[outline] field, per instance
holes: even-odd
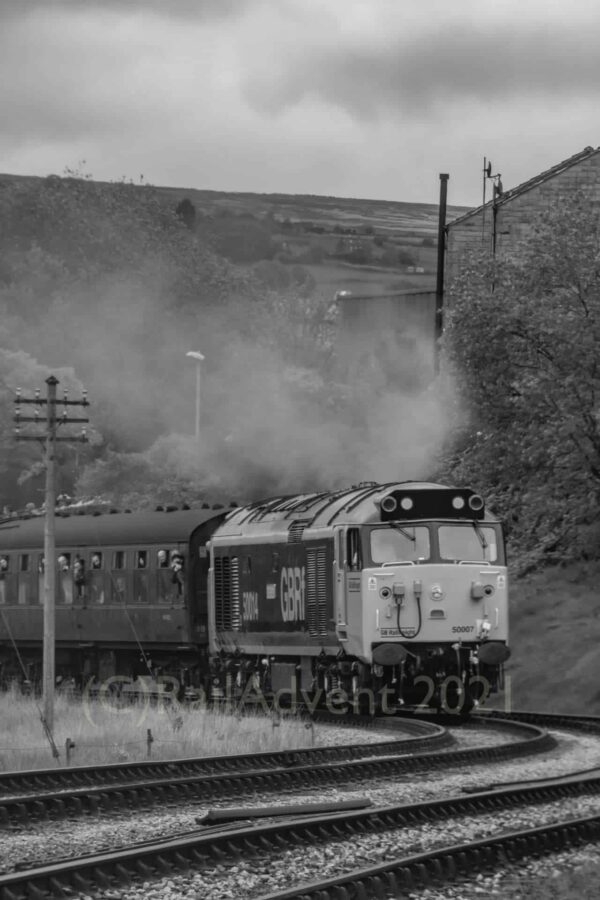
[[[261,258],[277,260],[285,264],[299,264],[309,270],[319,291],[329,297],[339,290],[368,294],[379,294],[405,290],[430,290],[434,288],[437,266],[438,209],[436,205],[344,198],[275,194],[270,195],[217,192],[192,189],[159,188],[160,194],[174,206],[187,198],[197,210],[196,230],[221,253],[236,262],[256,262]],[[237,258],[240,244],[247,243],[251,234],[256,252],[254,258]],[[466,207],[447,207],[447,221],[466,212]]]

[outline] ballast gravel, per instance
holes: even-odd
[[[155,900],[247,900],[295,884],[342,873],[448,844],[485,837],[501,830],[511,830],[598,812],[600,800],[597,796],[582,796],[555,803],[452,819],[452,823],[432,823],[370,835],[355,836],[350,840],[290,848],[240,863],[217,865],[199,872],[97,892],[93,896],[102,900],[141,900],[142,896]],[[481,763],[465,769],[450,768],[446,774],[437,772],[380,779],[347,788],[319,786],[318,800],[342,800],[368,796],[376,806],[415,802],[458,794],[463,787],[485,789],[490,783],[543,778],[600,765],[600,740],[592,736],[576,736],[567,732],[553,732],[559,743],[556,749],[543,754],[500,763]],[[130,813],[111,812],[84,819],[29,826],[4,833],[0,855],[0,870],[9,871],[18,863],[35,865],[77,852],[95,852],[138,841],[167,836],[196,828],[196,817],[207,810],[198,801],[147,810],[136,810],[133,821]],[[458,747],[489,746],[510,740],[503,730],[488,728],[453,729]],[[315,802],[314,793],[291,791],[277,797],[265,793],[240,800],[211,804],[211,808],[231,806]],[[469,885],[449,885],[441,892],[418,893],[431,899],[479,896],[496,892],[495,877]],[[346,727],[332,743],[355,742]],[[390,739],[390,733],[386,730],[374,739]],[[553,857],[552,866],[557,865],[557,857]]]

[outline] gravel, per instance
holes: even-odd
[[[217,865],[200,873],[182,875],[110,891],[101,891],[93,896],[106,900],[141,900],[142,896],[155,900],[193,900],[245,900],[294,883],[335,875],[356,868],[387,861],[392,857],[420,852],[445,844],[482,838],[500,829],[509,830],[597,812],[600,804],[598,796],[582,796],[554,803],[454,819],[449,833],[448,823],[428,824],[328,843],[321,846],[294,847],[279,854],[230,865]],[[95,852],[131,842],[159,837],[196,828],[196,817],[208,809],[197,801],[134,812],[107,813],[88,819],[69,820],[18,827],[4,833],[0,855],[0,870],[9,871],[18,863],[41,864],[43,860],[83,852]],[[544,754],[508,762],[474,765],[467,770],[451,769],[445,775],[435,772],[367,782],[347,788],[319,786],[318,800],[341,800],[369,796],[375,805],[406,803],[455,795],[465,786],[485,789],[491,782],[532,779],[559,775],[600,764],[600,740],[595,737],[555,731],[559,747]],[[458,747],[489,746],[510,740],[503,731],[490,728],[453,729]],[[493,877],[468,886],[458,885],[420,896],[461,898],[493,893],[497,886]],[[263,793],[242,800],[249,805],[316,801],[314,793],[291,791],[274,797]],[[353,743],[356,735],[347,728],[330,728],[331,743]],[[390,732],[365,732],[374,740],[390,739]],[[240,797],[232,801],[212,804],[212,808],[240,806]]]

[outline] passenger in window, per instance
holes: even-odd
[[[85,583],[86,579],[85,572],[85,565],[84,560],[80,557],[76,555],[73,565],[73,577],[77,592],[77,596],[80,598],[84,597],[85,591]]]
[[[80,556],[76,556],[74,561],[73,568],[73,572],[74,580],[77,585],[82,585],[85,581],[85,566],[84,561]]]
[[[40,557],[38,563],[38,573],[40,574],[44,574],[45,570],[45,557]]]
[[[99,569],[102,567],[102,563],[101,554],[96,553],[91,556],[91,565],[92,569]]]
[[[60,570],[65,573],[69,571],[69,558],[65,555],[60,555],[57,560],[58,564]]]
[[[7,571],[9,567],[9,561],[7,557],[0,557],[0,579],[4,579]]]
[[[172,582],[178,586],[178,592],[180,595],[183,591],[184,579],[183,569],[184,565],[184,560],[182,554],[174,550],[171,555],[171,562],[170,564],[172,572]]]
[[[157,562],[159,568],[168,568],[168,561],[167,552],[164,550],[159,550],[157,554]]]
[[[138,557],[137,563],[137,567],[141,569],[146,568],[146,557],[145,553],[140,553]]]

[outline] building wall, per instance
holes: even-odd
[[[498,204],[495,218],[496,254],[515,252],[530,233],[539,217],[557,201],[581,190],[587,195],[592,203],[600,203],[600,150],[595,153],[515,195]],[[452,279],[457,274],[467,254],[481,248],[492,251],[494,236],[494,211],[491,204],[455,223],[448,223],[448,232],[445,277],[446,290],[450,285]]]

